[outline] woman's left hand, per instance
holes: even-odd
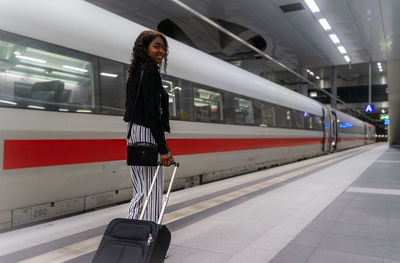
[[[171,165],[171,160],[174,160],[173,156],[168,153],[166,154],[160,154],[160,159],[161,163],[163,166],[167,166],[167,167]]]

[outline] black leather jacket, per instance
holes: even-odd
[[[168,94],[162,86],[161,78],[156,64],[150,64],[143,72],[141,87],[139,91],[138,99],[135,108],[135,112],[133,115],[133,106],[137,93],[141,71],[136,72],[132,78],[129,78],[126,87],[126,95],[124,122],[128,122],[132,120],[135,123],[150,128],[153,136],[157,144],[157,147],[160,154],[164,154],[169,152],[169,150],[165,139],[164,132],[170,132]]]

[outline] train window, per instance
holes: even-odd
[[[125,107],[124,105],[125,101],[125,89],[123,89],[125,83],[124,68],[123,64],[116,62],[104,59],[99,59],[100,75],[100,97],[101,113],[109,115],[123,115]]]
[[[292,110],[292,122],[293,128],[298,129],[304,129],[304,124],[303,119],[302,112],[301,112],[297,110]]]
[[[97,72],[97,61],[95,57],[74,51],[16,35],[8,32],[0,31],[0,101],[7,101],[7,105],[0,104],[3,106],[10,106],[36,109],[81,112],[97,112],[98,99],[95,95],[96,80]]]
[[[315,116],[314,119],[314,124],[313,126],[314,130],[318,130],[320,131],[324,130],[322,128],[322,117],[318,116]]]
[[[208,90],[204,88],[200,88],[194,87],[194,99],[195,119],[196,121],[211,122],[219,122],[223,121],[222,98],[221,93],[213,91]]]
[[[171,119],[179,119],[179,111],[178,107],[179,103],[178,101],[179,99],[179,94],[182,90],[182,89],[178,84],[178,80],[175,78],[170,76],[166,76],[166,79],[162,79],[162,84],[164,88],[167,92],[169,96],[169,115]]]
[[[234,115],[235,123],[238,124],[254,124],[254,114],[253,105],[251,100],[243,99],[245,98],[234,97]]]
[[[275,117],[275,109],[274,105],[267,103],[263,102],[261,105],[261,118],[262,122],[261,122],[260,126],[269,127],[274,127],[276,126]]]
[[[124,64],[124,90],[127,90],[125,89],[127,81],[129,76],[129,71],[128,73],[129,67],[129,66],[130,65]]]
[[[291,122],[292,124],[291,115],[291,110],[287,108],[280,106],[276,106],[276,116],[277,126],[281,128],[290,128],[292,127]]]
[[[193,93],[192,82],[181,79],[178,79],[178,83],[177,90],[179,94],[179,111],[180,119],[190,121],[194,120],[193,113],[194,112],[193,107]]]
[[[352,123],[350,122],[340,122],[339,126],[342,133],[354,133],[355,130]]]
[[[266,127],[266,125],[263,125],[263,123],[261,119],[261,101],[255,100],[253,98],[254,115],[255,125],[258,126],[262,127]],[[226,104],[226,101],[225,102]]]
[[[308,129],[313,130],[314,128],[314,118],[316,117],[310,114],[310,115],[309,119],[308,117],[309,123]]]
[[[313,119],[312,114],[306,113],[308,112],[304,112],[302,113],[304,124],[304,128],[309,130],[311,129],[312,131],[313,127]]]
[[[358,126],[352,122],[340,122],[340,129],[342,133],[359,134],[364,134],[365,130],[366,129],[362,126]]]
[[[224,97],[224,101],[223,105],[224,109],[224,117],[225,123],[230,124],[235,124],[235,119],[234,100],[234,94],[229,92],[225,92],[223,93]]]

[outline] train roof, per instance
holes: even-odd
[[[99,56],[129,64],[132,46],[139,33],[147,28],[82,0],[38,0],[34,1],[28,0],[3,0],[0,12],[0,21],[1,29],[18,34]],[[322,115],[322,109],[323,105],[316,101],[242,69],[172,39],[168,38],[170,53],[168,57],[168,74],[174,76],[220,89],[282,105],[290,105],[291,108],[315,114]]]

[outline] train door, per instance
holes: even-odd
[[[364,124],[364,144],[367,144],[368,142],[368,134],[369,136],[368,128],[367,124]]]
[[[337,117],[335,112],[333,111],[331,111],[332,115],[331,113],[332,118],[331,121],[331,151],[335,151],[337,147],[338,134],[337,125]]]
[[[322,110],[323,114],[322,121],[323,136],[322,151],[324,152],[328,152],[329,150],[329,116],[327,113],[326,109],[323,108]]]

